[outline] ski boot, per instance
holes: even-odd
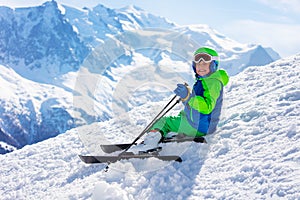
[[[158,153],[161,149],[161,147],[158,147],[158,143],[160,142],[162,138],[162,134],[158,131],[152,131],[148,133],[147,134],[145,137],[143,142],[137,145],[131,147],[127,152],[131,152],[135,154],[143,154],[148,153],[153,154]]]

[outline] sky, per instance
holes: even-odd
[[[300,0],[247,0],[243,1],[229,0],[216,0],[212,1],[202,0],[180,0],[175,2],[174,0],[121,0],[86,0],[82,1],[76,0],[56,0],[62,4],[78,8],[87,7],[92,8],[98,4],[102,4],[107,7],[112,9],[121,8],[130,5],[135,5],[152,14],[164,17],[179,25],[202,24],[206,24],[220,33],[232,39],[242,43],[249,43],[260,44],[265,47],[271,47],[283,57],[291,56],[300,53]],[[0,5],[12,7],[24,7],[40,5],[47,0],[0,0]]]

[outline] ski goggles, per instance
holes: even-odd
[[[217,56],[212,56],[206,53],[199,53],[195,55],[194,58],[194,62],[197,63],[198,63],[202,60],[206,63],[208,63],[212,61],[213,60],[217,60],[220,58]]]

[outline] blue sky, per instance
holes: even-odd
[[[266,47],[271,47],[283,57],[300,53],[300,0],[246,0],[242,1],[232,0],[215,0],[211,1],[203,0],[181,0],[177,1],[171,0],[87,0],[81,1],[77,0],[56,0],[62,4],[81,8],[85,6],[92,7],[100,3],[109,8],[120,8],[129,5],[135,5],[153,14],[165,17],[171,21],[180,25],[197,24],[206,24],[228,37],[242,43],[251,43],[260,44]],[[0,5],[6,5],[11,7],[40,5],[46,0],[0,0]]]

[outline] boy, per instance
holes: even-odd
[[[177,88],[173,92],[180,97],[184,105],[184,110],[181,111],[178,116],[167,116],[162,118],[151,127],[150,131],[145,138],[142,149],[151,149],[157,147],[160,140],[170,132],[175,132],[179,134],[182,134],[193,137],[198,136],[203,136],[215,132],[218,124],[222,106],[223,96],[223,87],[228,83],[229,78],[225,70],[219,70],[219,57],[217,52],[213,49],[206,47],[201,47],[194,52],[194,59],[192,65],[196,79],[191,92],[188,87],[183,84],[177,84]]]

